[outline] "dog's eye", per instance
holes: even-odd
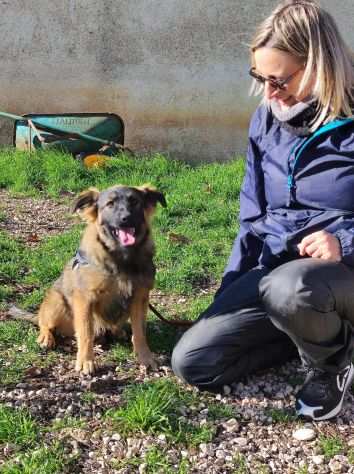
[[[139,203],[138,199],[132,196],[130,196],[129,199],[129,204],[133,206],[139,205],[137,204]]]
[[[108,201],[106,205],[109,209],[110,208],[114,207],[114,201],[110,201],[109,202]]]

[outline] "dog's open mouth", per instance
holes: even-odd
[[[122,246],[130,246],[135,244],[136,240],[136,239],[135,235],[136,231],[134,227],[127,227],[123,228],[119,228],[113,229],[113,233],[114,235],[119,241]]]

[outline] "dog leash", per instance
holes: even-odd
[[[184,320],[176,319],[168,319],[161,315],[161,314],[150,302],[149,304],[149,308],[160,320],[169,325],[176,326],[180,326],[189,327],[193,325],[193,321]]]

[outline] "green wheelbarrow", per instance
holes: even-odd
[[[121,151],[132,152],[124,146],[124,122],[118,115],[110,113],[101,113],[53,114],[31,114],[19,116],[5,112],[0,112],[0,116],[14,121],[13,145],[18,149],[30,151],[45,149],[51,149],[60,150],[71,154],[77,158],[82,159],[87,166],[92,166],[103,163],[105,156],[111,156]]]

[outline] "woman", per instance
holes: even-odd
[[[315,420],[325,420],[336,416],[341,410],[345,394],[353,379],[354,269],[354,124],[352,112],[354,78],[353,57],[344,43],[331,16],[312,0],[282,2],[259,27],[251,47],[252,66],[250,73],[255,82],[253,91],[263,93],[263,100],[251,120],[246,172],[240,199],[240,229],[215,300],[194,325],[181,339],[173,352],[172,367],[180,378],[203,389],[215,391],[254,371],[285,362],[298,352],[309,373],[296,398],[297,413]]]

